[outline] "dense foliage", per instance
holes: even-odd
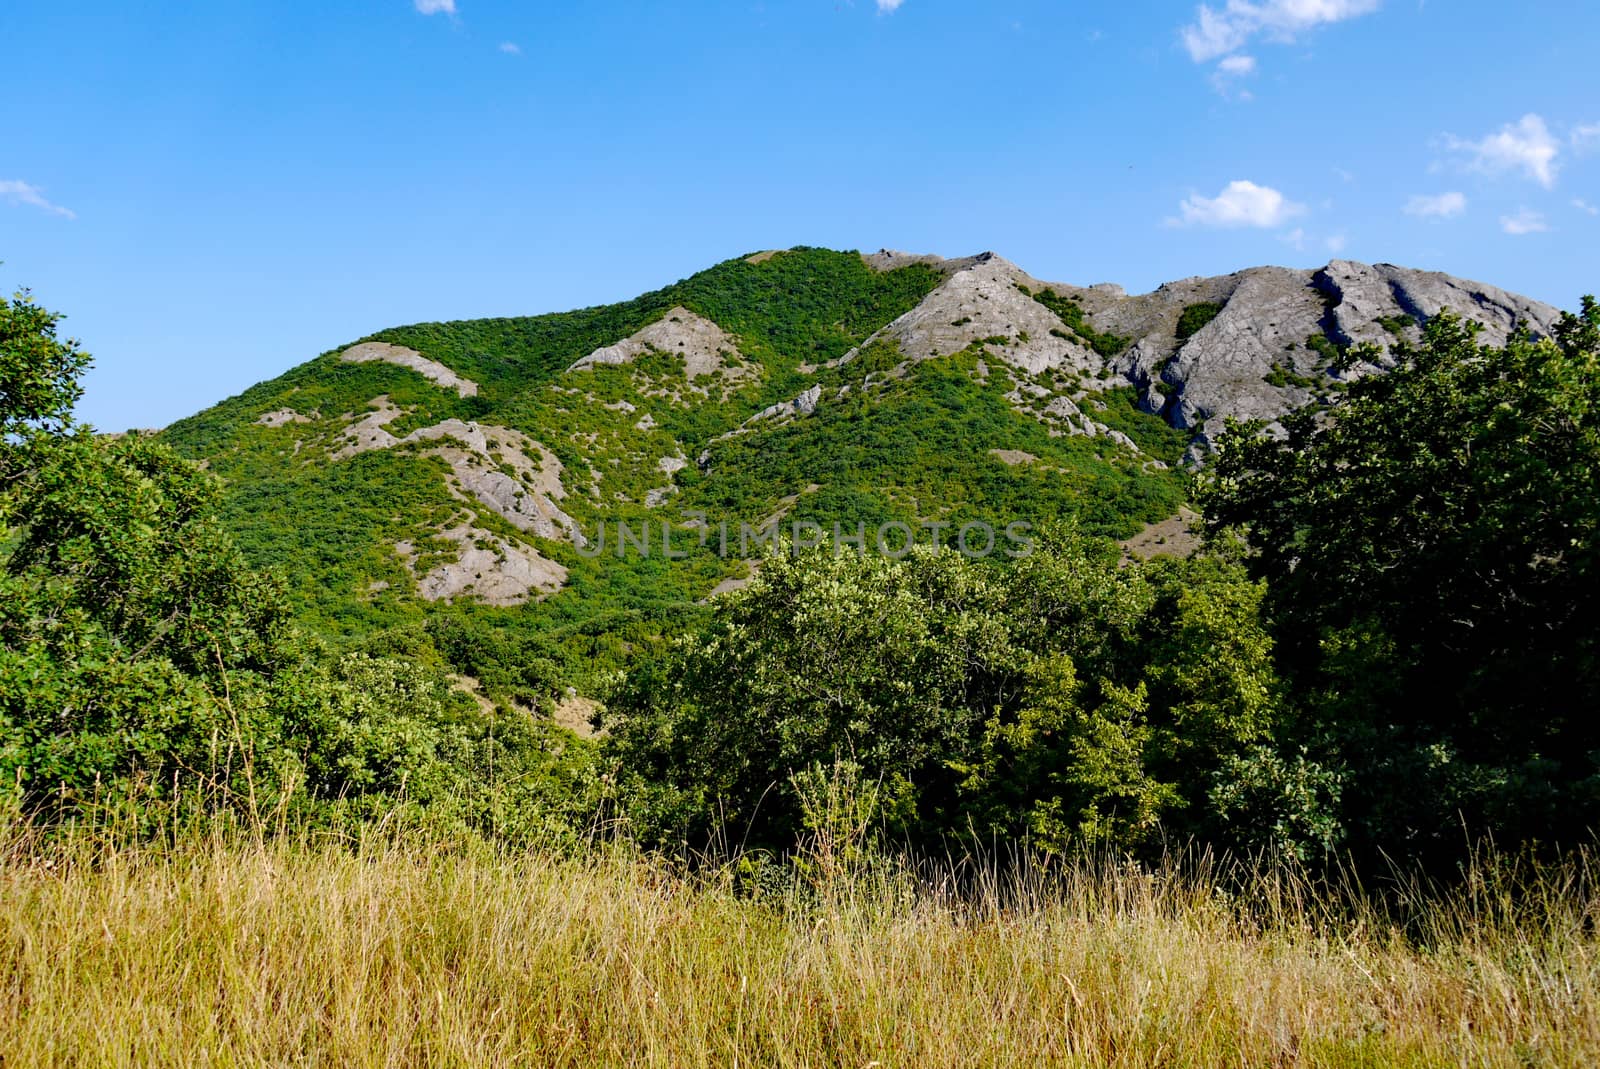
[[[537,706],[573,685],[586,693],[703,620],[706,593],[749,567],[691,538],[687,560],[581,555],[569,543],[532,537],[448,490],[447,468],[437,459],[397,448],[333,460],[349,424],[384,397],[404,413],[389,426],[397,435],[452,417],[517,430],[546,445],[562,465],[563,508],[588,532],[626,522],[634,530],[704,515],[713,523],[762,525],[774,516],[848,530],[896,523],[1078,519],[1087,531],[1120,538],[1173,513],[1187,489],[1176,467],[1188,437],[1136,407],[1131,391],[1100,390],[1082,403],[1087,416],[1129,436],[1143,456],[1106,437],[1061,436],[1010,396],[1023,387],[1070,392],[1082,383],[1022,372],[986,355],[982,346],[906,367],[893,344],[875,343],[847,364],[836,361],[925,297],[943,277],[924,263],[878,272],[856,254],[802,248],[727,262],[631,302],[555,315],[415,325],[383,331],[369,339],[412,347],[478,383],[479,393],[465,399],[391,363],[344,363],[332,352],[164,431],[161,439],[224,479],[219,515],[251,564],[282,575],[297,622],[347,650],[377,642],[475,677],[496,697]],[[429,603],[418,597],[413,565],[396,555],[396,543],[431,546],[441,528],[465,521],[565,566],[569,577],[561,593],[527,606]],[[627,364],[566,372],[579,359],[656,321],[677,305],[710,319],[737,340],[740,377],[725,390],[689,382],[676,354],[649,353]],[[811,386],[826,399],[812,417],[747,424],[752,415]],[[485,666],[495,647],[544,666],[534,674]],[[1073,331],[1095,338],[1080,307],[1067,301]],[[292,424],[261,425],[264,413],[294,411]],[[1008,465],[997,456],[1025,452],[1033,462]],[[687,466],[669,475],[660,465],[667,457]],[[474,639],[434,641],[446,633]]]
[[[1600,304],[1563,319],[1554,337],[1480,348],[1474,329],[1445,314],[1395,338],[1393,371],[1355,379],[1334,401],[1285,418],[1282,437],[1232,426],[1202,482],[1210,545],[1191,559],[1126,560],[1113,539],[1177,511],[1189,486],[1169,469],[1188,443],[1116,388],[1081,394],[1081,410],[1135,442],[1058,433],[1042,401],[1082,385],[988,361],[984,343],[916,364],[869,335],[933,284],[926,267],[871,273],[856,256],[801,250],[722,266],[635,303],[535,320],[417,326],[383,336],[445,354],[482,380],[478,397],[461,397],[395,365],[345,364],[332,354],[154,439],[97,436],[71,418],[86,354],[57,335],[58,317],[21,297],[0,307],[0,804],[42,820],[114,814],[141,826],[192,815],[349,825],[396,816],[521,840],[573,841],[606,806],[655,846],[790,848],[838,823],[925,850],[1023,838],[1041,850],[1154,851],[1172,837],[1312,857],[1337,846],[1444,863],[1479,834],[1514,843],[1577,843],[1600,823],[1600,577]],[[406,447],[335,457],[350,419],[384,394],[400,411],[395,430],[456,417],[543,435],[573,481],[562,503],[581,524],[696,516],[740,523],[941,526],[946,534],[902,559],[828,549],[730,561],[681,522],[683,556],[598,554],[522,532],[449,491],[447,462]],[[423,604],[394,542],[426,539],[465,516],[494,536],[525,541],[569,569],[564,592],[525,606]],[[680,303],[738,331],[741,374],[688,404],[684,359],[664,353],[558,376],[578,356]],[[1033,522],[1032,550],[973,561],[948,549],[963,522]],[[575,683],[608,697],[600,742],[578,738],[545,715]],[[811,412],[749,422],[752,406],[790,399],[803,381],[829,399]],[[1090,344],[1093,332],[1054,294],[1038,295]],[[749,585],[705,601],[711,586],[750,567]],[[208,472],[170,445],[210,453]],[[258,416],[285,407],[294,430]],[[1180,332],[1211,314],[1195,305]]]
[[[1444,314],[1428,323],[1420,346],[1396,345],[1397,369],[1356,382],[1330,420],[1304,413],[1286,420],[1287,435],[1278,441],[1242,427],[1225,437],[1204,497],[1213,531],[1242,528],[1251,549],[1250,567],[1266,581],[1281,663],[1304,712],[1295,737],[1349,772],[1347,817],[1353,834],[1367,842],[1414,853],[1452,851],[1466,835],[1494,832],[1505,841],[1581,841],[1600,819],[1600,630],[1600,500],[1600,310],[1591,298],[1580,316],[1565,316],[1552,339],[1514,338],[1501,350],[1479,347],[1472,327]]]
[[[405,808],[441,821],[531,836],[572,829],[574,821],[550,816],[593,808],[581,743],[521,713],[487,713],[455,689],[436,666],[360,654],[331,657],[295,630],[278,581],[249,567],[216,517],[219,482],[165,446],[140,437],[104,438],[72,422],[71,411],[87,356],[54,335],[55,317],[21,300],[0,308],[0,364],[8,376],[0,401],[0,420],[12,432],[0,442],[0,808],[42,819],[96,813],[138,826],[191,815],[231,813],[257,823],[276,817],[359,820]]]
[[[1187,340],[1202,329],[1221,313],[1222,305],[1212,302],[1203,302],[1185,306],[1176,325],[1175,333],[1178,340]]]
[[[1212,559],[1120,567],[1115,551],[1101,542],[1066,531],[1046,538],[1034,554],[1005,569],[927,550],[900,561],[844,554],[768,560],[750,588],[719,600],[715,619],[659,664],[633,674],[608,706],[608,749],[642,832],[657,841],[701,843],[724,829],[752,844],[782,847],[807,827],[808,796],[822,778],[844,778],[871,794],[873,815],[884,831],[930,846],[948,837],[1026,836],[1049,850],[1089,841],[1136,849],[1162,834],[1187,831],[1241,843],[1305,850],[1326,845],[1332,829],[1323,812],[1337,790],[1331,780],[1304,798],[1259,749],[1273,737],[1278,708],[1270,640],[1258,615],[1262,591],[1238,566]],[[1235,775],[1248,767],[1262,784],[1247,796],[1230,790]]]

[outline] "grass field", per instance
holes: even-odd
[[[579,860],[459,846],[381,843],[360,846],[205,840],[154,849],[40,845],[13,834],[0,867],[0,1065],[69,1065],[1000,1066],[1592,1066],[1600,1057],[1600,957],[1594,923],[1599,902],[1587,860],[1542,870],[1487,864],[1447,897],[1385,911],[1311,892],[1305,878],[1282,870],[1220,876],[1194,864],[1155,874],[1124,866],[1026,867],[1010,878],[932,866],[928,875],[828,875],[828,858],[812,858],[813,881],[755,895],[738,893],[731,870],[691,877],[625,851],[598,848]]]

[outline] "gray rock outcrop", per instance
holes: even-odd
[[[412,349],[381,342],[367,342],[352,346],[342,352],[340,358],[343,362],[360,363],[379,361],[409,368],[446,389],[453,389],[463,398],[478,395],[478,385],[456,373],[441,363],[427,358]]]

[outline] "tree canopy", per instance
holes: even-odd
[[[1600,816],[1600,616],[1600,360],[1600,307],[1588,298],[1581,314],[1564,316],[1552,339],[1515,336],[1502,348],[1480,347],[1473,327],[1445,314],[1429,321],[1420,346],[1397,345],[1395,370],[1361,379],[1331,414],[1298,413],[1278,439],[1243,426],[1224,436],[1203,497],[1212,534],[1241,530],[1248,543],[1250,568],[1266,581],[1282,664],[1307,713],[1300,734],[1359,773],[1363,804],[1351,819],[1371,838],[1420,850],[1473,833],[1497,832],[1509,838],[1575,841]]]

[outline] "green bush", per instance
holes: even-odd
[[[1222,305],[1210,302],[1191,304],[1184,308],[1176,326],[1176,337],[1181,341],[1186,341],[1213,320],[1222,310]]]
[[[1047,539],[1033,556],[1004,566],[921,550],[902,561],[819,553],[799,559],[770,558],[749,588],[718,600],[712,621],[665,656],[630,673],[608,704],[606,750],[638,829],[652,841],[709,843],[723,828],[737,829],[747,843],[784,848],[806,827],[806,808],[793,786],[808,770],[846,760],[895,800],[880,813],[887,833],[929,846],[953,838],[1027,835],[1047,850],[1093,841],[1130,849],[1153,843],[1161,827],[1256,834],[1256,825],[1229,826],[1211,807],[1210,792],[1223,763],[1271,740],[1277,715],[1270,645],[1257,614],[1262,592],[1234,565],[1211,559],[1120,567],[1114,546],[1063,533]]]

